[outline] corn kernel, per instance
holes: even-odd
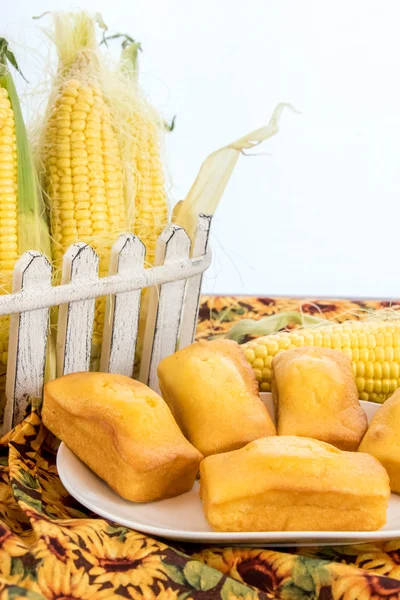
[[[260,344],[260,345],[257,346],[255,350],[255,356],[258,358],[265,358],[263,357],[267,356],[267,349],[265,345]],[[101,216],[105,213],[101,213],[98,215],[95,216],[97,217],[103,217]],[[102,220],[99,218],[97,218],[97,220]]]
[[[356,375],[359,377],[364,377],[365,375],[365,363],[360,361],[359,360],[356,364]]]
[[[265,366],[271,368],[272,364],[273,357],[271,356],[267,356],[264,361]]]
[[[71,121],[70,127],[71,129],[71,133],[74,131],[84,131],[86,126],[86,124],[85,120],[81,119],[82,120]],[[88,137],[87,132],[86,133],[86,137]]]
[[[365,382],[365,391],[368,391],[366,392],[371,393],[374,389],[374,380],[372,379],[366,379]]]
[[[374,378],[380,380],[382,379],[383,375],[382,363],[376,362],[375,361],[373,370],[374,372]]]
[[[386,361],[383,362],[378,364],[381,364],[381,370],[382,374],[381,378],[383,379],[387,378],[386,379],[390,378],[390,364]]]
[[[261,370],[257,369],[254,369],[254,374],[258,382],[262,382],[262,374]]]
[[[385,348],[385,360],[389,361],[387,362],[392,362],[394,358],[394,351],[392,346],[389,346]]]
[[[354,349],[359,347],[359,338],[357,334],[356,333],[352,333],[350,337],[351,341],[351,347]]]
[[[244,355],[247,361],[252,365],[255,359],[255,352],[250,348],[248,348],[244,351]]]
[[[271,384],[268,382],[264,382],[266,381],[262,382],[261,383],[260,388],[261,392],[270,392],[271,390]]]
[[[264,381],[270,381],[272,378],[272,370],[269,368],[263,368],[262,371],[262,376]]]
[[[351,345],[350,335],[347,333],[343,333],[342,336],[342,347],[345,348],[350,347]]]
[[[269,356],[273,357],[279,350],[279,344],[274,340],[269,340],[266,345],[266,349],[268,353]]]
[[[333,347],[332,346],[331,336],[329,334],[325,333],[324,335],[323,333],[323,339],[322,343],[323,347],[329,348]]]
[[[363,392],[365,387],[365,379],[362,377],[356,377],[356,382],[357,388],[359,392]]]
[[[374,382],[374,386],[373,388],[376,393],[380,393],[382,389],[382,384],[381,380],[375,380]]]
[[[255,358],[254,362],[253,363],[253,368],[258,369],[263,369],[264,367],[264,360],[261,358]]]

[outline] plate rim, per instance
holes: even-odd
[[[70,452],[76,460],[80,460],[62,441],[57,452],[57,469],[61,482],[69,494],[84,506],[99,516],[109,521],[113,521],[118,524],[141,532],[166,538],[171,540],[196,542],[201,541],[206,543],[223,542],[235,543],[246,542],[263,542],[267,544],[285,542],[291,545],[301,546],[305,545],[312,546],[318,545],[318,539],[324,540],[328,537],[332,538],[332,543],[326,542],[322,545],[334,545],[361,544],[365,542],[381,541],[400,538],[400,529],[386,531],[382,530],[372,531],[236,531],[188,531],[144,524],[133,520],[129,521],[123,517],[112,516],[104,510],[96,506],[88,499],[83,499],[79,492],[72,491],[67,478],[62,476],[66,474],[62,467],[60,472],[59,465],[64,459],[63,454]],[[293,537],[304,538],[304,542],[291,541]],[[98,477],[88,466],[82,463],[85,468],[94,476]],[[307,541],[311,536],[316,542]]]

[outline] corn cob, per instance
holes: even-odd
[[[146,246],[146,261],[147,265],[153,265],[154,261],[156,244],[158,238],[168,221],[167,201],[166,197],[162,167],[158,146],[157,131],[154,123],[147,122],[143,117],[137,119],[135,127],[137,135],[137,151],[135,163],[138,174],[137,195],[135,201],[136,212],[135,217],[134,231]]]
[[[54,265],[59,283],[63,255],[72,243],[79,241],[90,244],[97,252],[100,258],[99,273],[101,277],[107,275],[111,248],[121,232],[126,231],[126,212],[123,185],[123,164],[117,135],[114,129],[112,114],[98,80],[98,70],[94,24],[91,18],[84,13],[73,13],[55,17],[56,39],[60,63],[59,69],[61,82],[50,106],[42,159],[44,174],[43,183],[50,213]],[[105,299],[100,299],[96,304],[93,340],[93,345],[97,350],[101,343],[105,309]]]
[[[164,128],[161,120],[154,109],[141,98],[137,89],[138,59],[138,51],[141,45],[134,42],[130,43],[124,42],[121,57],[121,69],[130,81],[130,85],[137,90],[136,103],[132,108],[132,113],[128,119],[128,134],[127,138],[129,145],[128,154],[129,162],[126,174],[131,183],[126,186],[127,191],[135,200],[134,205],[133,230],[145,245],[146,249],[146,263],[149,267],[154,264],[155,250],[157,239],[168,222],[168,207],[160,148],[160,138]]]
[[[9,63],[19,70],[15,57],[9,49],[6,40],[0,37],[0,294],[11,293],[13,270],[16,262],[23,253],[29,250],[39,250],[49,258],[51,254],[48,224],[45,217],[45,209],[39,191],[32,151],[29,145],[26,131],[17,94],[12,77],[9,71]],[[9,324],[9,316],[2,316],[0,320],[0,376],[5,374],[8,356]],[[5,380],[2,376],[0,388],[0,419],[1,421],[5,401],[4,388]]]
[[[304,346],[320,346],[340,350],[351,359],[360,399],[383,403],[400,385],[400,324],[387,322],[357,321],[346,321],[341,324],[307,329],[295,330],[288,332],[280,332],[255,339],[241,346],[247,360],[252,366],[261,391],[269,392],[271,388],[272,370],[271,366],[273,357],[278,353],[287,349]]]
[[[50,243],[48,226],[45,216],[45,208],[39,193],[32,152],[30,148],[17,94],[12,77],[9,71],[8,62],[19,70],[14,56],[8,47],[7,41],[0,37],[0,257],[1,293],[11,293],[13,269],[18,258],[28,250],[39,250],[50,258]],[[0,317],[0,362],[4,367],[7,363],[9,317]]]

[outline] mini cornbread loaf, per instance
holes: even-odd
[[[266,408],[260,399],[256,380],[238,345],[234,342],[227,340],[217,340],[208,342],[199,342],[185,348],[162,360],[157,368],[161,392],[172,411],[183,433],[204,456],[239,448],[254,440],[264,436],[275,435],[276,431]]]
[[[275,356],[272,362],[273,374],[272,393],[277,412],[277,429],[279,435],[296,435],[314,438],[334,445],[341,449],[356,451],[367,428],[367,418],[359,402],[357,389],[349,358],[342,353],[331,349],[318,347],[304,347],[285,351]]]
[[[363,439],[358,451],[369,453],[378,459],[384,467],[389,475],[391,488],[393,492],[400,493],[400,388],[385,403],[375,414]]]
[[[52,381],[45,385],[42,415],[44,424],[77,456],[122,497],[135,502],[147,502],[175,496],[188,491],[193,485],[202,456],[183,436],[167,406],[160,396],[143,384],[124,376],[93,372],[71,374]]]
[[[218,531],[317,531],[321,530],[338,531],[372,531],[381,528],[386,523],[386,513],[390,492],[388,474],[376,459],[368,454],[344,452],[328,444],[307,438],[292,436],[273,436],[252,442],[242,449],[209,457],[200,464],[200,492],[205,515],[211,526]]]

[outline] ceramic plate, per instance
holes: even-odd
[[[70,494],[83,505],[100,516],[141,532],[170,539],[199,543],[282,546],[341,545],[396,538],[400,538],[400,495],[391,495],[387,516],[387,523],[381,530],[373,532],[254,532],[226,533],[212,531],[203,514],[201,503],[198,493],[199,485],[197,481],[191,491],[175,498],[146,504],[134,503],[121,498],[114,492],[68,449],[65,444],[61,444],[57,455],[57,467],[62,483]],[[361,402],[370,420],[379,406],[373,403]],[[261,394],[262,398],[274,419],[273,403],[270,394]]]

